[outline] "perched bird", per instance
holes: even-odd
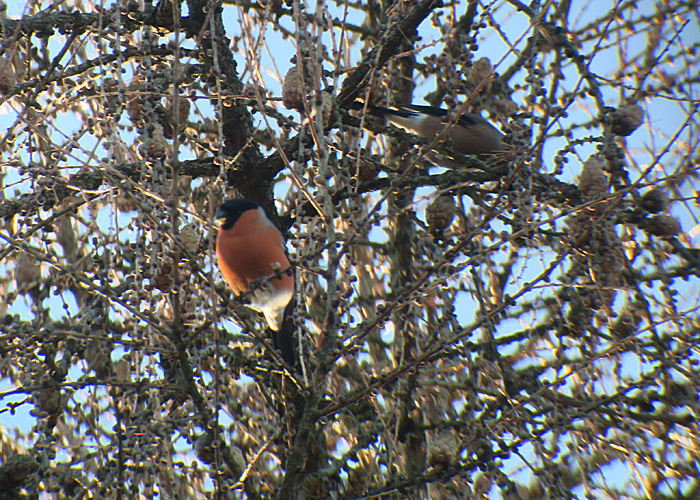
[[[454,151],[463,154],[476,155],[483,158],[506,149],[502,141],[504,136],[497,128],[478,115],[465,113],[458,117],[450,128],[445,137],[451,140]],[[385,120],[412,133],[428,139],[435,139],[453,119],[448,110],[436,107],[412,104],[391,108],[386,108],[368,104],[366,109],[372,115]],[[363,109],[365,104],[357,101],[352,106],[357,109]]]
[[[224,277],[237,296],[245,292],[250,299],[249,307],[263,314],[270,328],[273,332],[272,337],[276,348],[280,349],[283,358],[292,365],[294,361],[294,351],[291,339],[291,332],[281,331],[285,315],[285,311],[294,294],[294,277],[288,273],[279,273],[291,267],[286,255],[283,237],[258,204],[247,199],[232,199],[223,203],[216,213],[215,219],[219,226],[216,250],[218,263]],[[267,282],[263,279],[275,275]]]

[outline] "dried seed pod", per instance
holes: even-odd
[[[348,493],[359,496],[359,494],[365,491],[370,480],[367,468],[361,464],[356,467],[349,470],[346,493]]]
[[[328,126],[331,116],[333,109],[333,99],[331,95],[327,92],[322,92],[321,114],[324,127]]]
[[[477,498],[482,495],[486,495],[492,487],[493,483],[493,479],[491,475],[482,473],[477,476],[473,487],[474,498]]]
[[[115,197],[115,206],[119,211],[124,212],[136,211],[138,208],[138,204],[135,202],[133,193],[124,191],[123,189],[119,189]]]
[[[110,358],[111,350],[105,343],[97,340],[90,340],[86,346],[84,353],[84,357],[88,364],[89,370],[94,370],[97,377],[101,380],[103,380],[110,376],[112,371],[112,363]]]
[[[11,59],[5,58],[0,59],[0,94],[5,95],[9,94],[16,84],[17,80],[16,74]]]
[[[230,448],[231,454],[234,460],[234,461],[241,471],[246,470],[247,462],[242,451],[239,447],[235,445],[231,445]]]
[[[168,145],[167,140],[164,135],[163,127],[159,124],[156,124],[151,136],[147,141],[145,151],[145,156],[152,159],[163,159],[166,155],[166,150]],[[141,149],[142,155],[144,152],[143,146]]]
[[[51,414],[55,413],[61,408],[61,394],[59,389],[55,388],[43,388],[35,394],[35,401],[40,409]]]
[[[260,5],[265,8],[270,8],[272,12],[279,16],[283,5],[283,0],[258,0]]]
[[[83,485],[87,484],[88,480],[79,470],[61,467],[52,470],[56,475],[56,479],[63,489],[68,498],[82,498],[86,496],[87,490]]]
[[[469,81],[478,86],[491,77],[492,71],[492,65],[489,59],[485,57],[483,57],[474,62],[470,70],[469,77]],[[489,87],[488,83],[482,87],[482,91],[486,91]]]
[[[194,254],[198,250],[201,238],[201,236],[194,223],[189,223],[181,228],[179,236],[182,246],[190,253]]]
[[[681,232],[681,226],[677,219],[669,215],[656,215],[647,220],[644,230],[650,234],[662,238],[675,236]]]
[[[204,464],[213,464],[216,459],[216,452],[213,439],[211,438],[209,434],[205,433],[198,437],[195,442],[195,454]],[[221,452],[219,452],[219,456],[221,457]]]
[[[59,220],[57,235],[57,241],[63,248],[64,257],[70,262],[74,262],[78,254],[78,242],[72,223],[71,215],[64,215]]]
[[[157,4],[153,14],[153,26],[165,28],[167,30],[171,30],[174,26],[174,16],[180,17],[181,7],[181,0],[160,0]]]
[[[606,176],[603,170],[603,165],[599,159],[595,156],[591,156],[584,162],[582,171],[579,177],[578,188],[589,199],[595,199],[600,197],[608,192],[608,185]]]
[[[257,99],[256,88],[258,93],[261,97],[263,102],[267,102],[267,90],[263,87],[259,85],[251,83],[246,83],[243,88],[242,93],[243,96],[250,99]]]
[[[442,430],[435,439],[430,442],[427,449],[428,461],[431,465],[443,467],[450,465],[455,458],[458,452],[458,445],[457,440],[452,430]]]
[[[358,165],[357,166],[357,176],[359,181],[363,182],[367,182],[372,180],[377,177],[380,170],[379,167],[379,161],[373,157],[371,158],[367,158],[361,157]]]
[[[176,135],[175,130],[177,126],[177,133],[181,132],[186,128],[190,110],[190,103],[188,99],[181,95],[178,100],[177,111],[175,109],[174,103],[172,99],[167,99],[166,104],[165,115],[163,125],[163,133],[165,138],[171,139]]]
[[[630,136],[643,122],[644,111],[639,105],[627,105],[619,108],[613,113],[612,120],[612,134],[619,136]]]
[[[456,210],[454,198],[449,195],[440,195],[426,208],[426,218],[431,232],[433,233],[442,231],[449,227],[453,221]]]
[[[114,363],[114,375],[116,380],[120,382],[126,382],[131,380],[131,368],[129,363],[126,360],[122,359]]]
[[[283,105],[288,109],[303,109],[304,99],[305,97],[304,86],[298,66],[293,66],[285,76],[282,91]]]
[[[17,259],[13,275],[18,289],[23,292],[33,288],[38,285],[41,275],[40,265],[34,257],[28,253],[22,251]]]
[[[32,456],[23,454],[14,454],[6,459],[0,468],[0,483],[11,489],[19,486],[25,482],[29,476],[35,473],[39,469],[39,464]]]
[[[152,280],[153,285],[158,289],[166,293],[172,289],[173,281],[172,273],[174,269],[173,263],[169,262],[165,262],[159,269],[157,273]]]
[[[644,194],[641,201],[641,205],[643,209],[650,213],[658,213],[668,209],[668,197],[665,191],[659,187],[654,187],[653,189]]]
[[[126,88],[128,99],[126,106],[127,113],[134,126],[139,127],[143,125],[143,115],[145,100],[141,93],[143,90],[140,79],[137,75]]]
[[[509,99],[499,98],[493,102],[494,108],[500,115],[508,117],[515,115],[518,110],[518,105]]]

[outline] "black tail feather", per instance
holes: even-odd
[[[274,348],[279,351],[285,362],[294,368],[296,359],[296,343],[294,337],[294,333],[295,329],[292,314],[294,308],[292,299],[285,310],[284,319],[279,331],[269,330],[272,340]]]
[[[350,104],[350,109],[362,110],[366,109],[367,113],[378,118],[383,118],[387,113],[391,114],[397,112],[394,110],[390,110],[390,109],[377,106],[368,103],[366,106],[363,101],[356,100]]]

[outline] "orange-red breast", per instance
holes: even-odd
[[[262,208],[254,202],[244,199],[232,199],[223,203],[216,213],[215,218],[220,225],[216,247],[218,263],[225,279],[237,295],[248,292],[254,282],[275,275],[266,282],[263,280],[246,295],[250,300],[249,307],[264,314],[269,327],[275,331],[279,331],[283,322],[285,310],[294,293],[294,277],[289,273],[279,274],[291,266],[285,253],[284,241],[281,234],[268,218]]]

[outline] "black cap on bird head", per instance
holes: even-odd
[[[226,201],[220,206],[215,215],[215,221],[219,224],[222,229],[226,230],[233,227],[242,214],[249,210],[255,210],[259,208],[258,204],[252,201],[245,199],[232,199]]]

